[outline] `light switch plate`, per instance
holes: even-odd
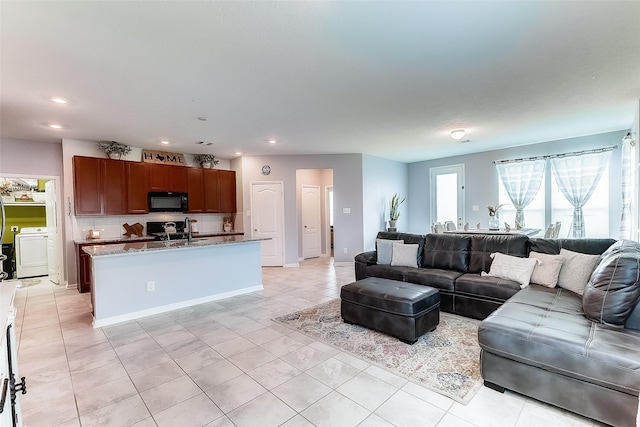
[[[343,213],[346,214],[350,214],[351,211],[350,208],[343,208]]]

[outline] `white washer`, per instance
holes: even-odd
[[[48,275],[47,241],[47,232],[46,227],[23,227],[16,236],[16,268],[17,278],[22,278]]]

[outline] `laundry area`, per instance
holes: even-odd
[[[45,189],[48,180],[29,178],[0,177],[0,194],[4,208],[4,236],[2,240],[2,254],[4,255],[1,268],[7,275],[9,279],[23,279],[49,275],[49,264],[47,222],[47,197]]]

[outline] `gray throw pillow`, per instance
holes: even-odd
[[[389,265],[391,264],[393,249],[393,242],[398,242],[405,243],[401,240],[376,239],[377,255],[377,264],[384,265]]]
[[[418,266],[417,262],[418,244],[406,244],[396,241],[393,245],[393,250],[391,264],[392,266],[396,266],[413,267],[417,268]]]
[[[578,294],[582,296],[586,285],[599,260],[599,255],[591,255],[574,252],[562,248],[559,255],[564,259],[557,282],[557,286],[561,287]]]

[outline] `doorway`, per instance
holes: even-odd
[[[309,258],[333,256],[330,245],[331,231],[328,225],[333,214],[328,212],[329,198],[326,188],[333,187],[333,169],[297,169],[296,174],[296,198],[298,241],[298,262]],[[311,230],[309,224],[310,220],[315,224]]]
[[[438,222],[443,224],[448,221],[454,222],[458,229],[462,228],[465,220],[464,213],[464,191],[465,185],[464,168],[464,164],[430,168],[430,194],[431,216],[431,224]]]

